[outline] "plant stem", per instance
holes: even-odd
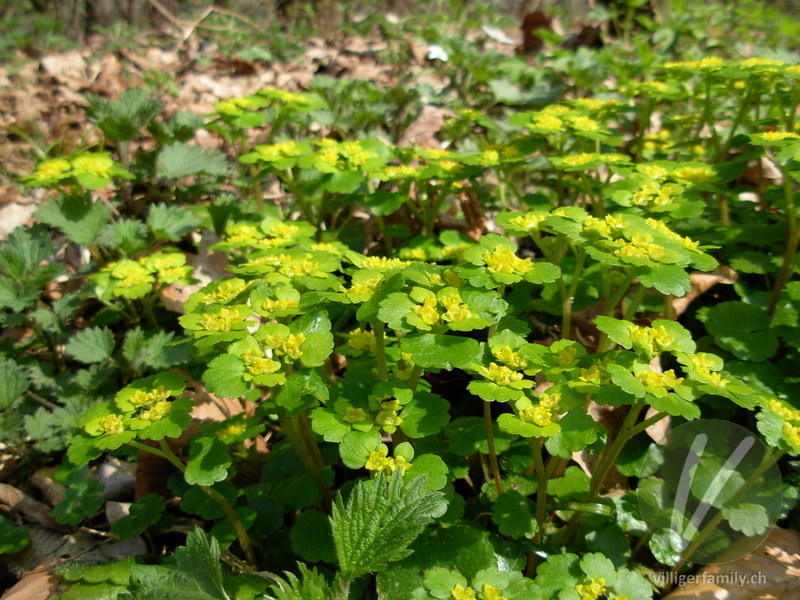
[[[547,499],[547,475],[544,464],[542,454],[543,443],[542,438],[538,437],[534,439],[528,438],[536,473],[537,481],[536,513],[537,529],[534,539],[534,543],[539,544],[541,542],[544,531],[545,516]]]
[[[583,268],[585,255],[582,249],[574,249],[576,262],[569,288],[567,289],[563,281],[563,276],[559,278],[559,288],[562,298],[562,320],[561,339],[571,339],[571,331],[572,309],[579,279]]]
[[[769,149],[765,149],[766,154],[774,164],[780,168],[783,178],[787,233],[787,240],[780,270],[773,287],[768,307],[769,314],[773,314],[775,310],[782,291],[794,268],[793,263],[800,239],[800,230],[797,226],[794,201],[794,190],[790,172],[782,167],[775,156]]]
[[[388,371],[386,354],[385,349],[385,326],[383,322],[376,318],[372,323],[372,327],[376,343],[376,349],[378,376],[383,381],[388,381]]]
[[[484,424],[486,432],[489,452],[489,459],[491,471],[495,486],[498,494],[503,494],[503,489],[500,474],[499,465],[495,448],[493,425],[490,402],[484,400],[483,406],[484,420]]]
[[[630,286],[634,278],[634,274],[629,274],[621,285],[605,300],[603,316],[613,316],[619,303],[624,297]],[[608,350],[613,346],[613,342],[611,342],[605,333],[600,336],[597,349],[598,353]]]
[[[328,510],[332,503],[332,495],[330,489],[322,476],[321,465],[317,463],[304,438],[300,427],[293,416],[283,409],[279,409],[278,415],[280,424],[283,431],[289,440],[293,448],[317,487],[322,497],[325,506]],[[322,463],[320,456],[319,462]],[[312,439],[310,443],[314,443]]]
[[[198,487],[218,504],[232,524],[241,547],[250,566],[256,568],[257,564],[249,537],[240,519],[225,497],[211,487],[199,485]],[[182,473],[186,472],[186,466],[175,454],[163,438],[158,442],[160,450],[134,440],[127,443],[139,450],[151,453],[168,461]]]

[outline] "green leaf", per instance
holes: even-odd
[[[8,359],[4,360],[0,360],[0,410],[8,408],[21,396],[28,390],[30,384],[29,378],[24,371],[14,360]]]
[[[506,536],[514,538],[532,538],[538,529],[535,515],[535,508],[531,502],[516,490],[508,490],[500,494],[492,507],[492,521],[498,525],[501,533]]]
[[[691,291],[691,283],[689,275],[682,267],[675,265],[653,264],[642,267],[639,271],[638,275],[640,283],[645,287],[650,288],[654,288],[661,293],[667,295],[673,295],[677,297],[682,297]]]
[[[404,484],[402,472],[396,471],[388,481],[381,472],[374,480],[357,482],[346,503],[338,494],[332,510],[331,523],[341,575],[348,581],[361,575],[382,569],[390,562],[399,561],[412,553],[408,547],[431,521],[433,514],[441,514],[442,493],[424,490],[424,478],[413,479]]]
[[[93,202],[90,198],[81,196],[62,196],[51,200],[40,206],[35,215],[43,222],[60,230],[74,243],[85,245],[93,244],[97,239],[101,230],[106,224],[110,215],[110,210],[105,205]]]
[[[88,96],[89,104],[87,113],[91,121],[97,125],[112,141],[119,142],[131,140],[136,138],[140,129],[147,124],[159,114],[162,108],[160,100],[150,98],[145,90],[141,88],[130,88],[125,90],[118,101],[108,100],[92,95]]]
[[[630,349],[632,345],[631,336],[631,328],[632,324],[628,321],[605,316],[597,316],[594,321],[595,325],[601,332],[606,334],[610,340],[623,347]]]
[[[187,537],[187,546],[178,548],[173,555],[174,565],[164,566],[152,566],[134,565],[131,570],[138,580],[141,591],[137,591],[137,598],[141,600],[163,600],[167,597],[171,600],[231,600],[223,582],[223,576],[220,559],[220,546],[214,537],[208,537],[200,528],[195,528]]]
[[[753,503],[738,503],[722,509],[722,513],[728,524],[735,531],[739,531],[744,535],[749,537],[764,534],[771,525],[771,520],[766,508],[762,505]]]
[[[589,490],[589,486],[590,478],[579,467],[571,466],[564,471],[564,475],[559,478],[549,479],[547,483],[547,492],[561,500],[578,500],[583,498]]]
[[[110,532],[118,536],[122,542],[140,535],[160,520],[166,506],[164,499],[160,496],[156,494],[148,494],[139,498],[130,506],[128,514],[117,521],[111,526]]]
[[[223,354],[210,361],[207,370],[203,373],[202,380],[208,391],[220,397],[235,398],[243,396],[250,388],[250,384],[243,379],[245,368],[244,362],[240,357],[228,354]]]
[[[112,223],[106,224],[101,230],[97,242],[104,246],[120,251],[126,256],[130,256],[145,249],[149,246],[147,228],[141,220],[137,219],[122,218]]]
[[[5,554],[13,554],[20,551],[29,545],[30,541],[30,533],[27,528],[15,526],[11,520],[0,514],[0,555]]]
[[[304,564],[298,562],[299,577],[292,572],[285,572],[284,577],[276,579],[276,583],[269,589],[269,598],[276,600],[317,600],[331,598],[331,599],[343,597],[342,584],[338,572],[330,585],[324,575],[319,573],[314,569],[309,570]]]
[[[331,522],[325,514],[316,510],[308,510],[300,514],[292,528],[289,535],[293,551],[307,562],[320,562],[335,563],[337,558],[332,536]]]
[[[223,176],[228,175],[231,171],[231,167],[223,153],[216,149],[204,148],[183,142],[177,142],[166,146],[159,151],[156,166],[157,177],[176,179],[198,175]]]
[[[405,475],[406,481],[408,482],[418,477],[424,476],[424,489],[430,491],[435,491],[443,488],[447,485],[449,469],[443,459],[437,455],[433,454],[424,454],[417,457],[413,460],[412,468]],[[398,449],[396,448],[394,454],[398,456]]]
[[[465,368],[477,360],[481,352],[480,344],[476,340],[449,335],[427,334],[410,335],[402,339],[401,346],[402,350],[412,355],[412,359],[416,364],[426,368],[440,368],[450,370],[454,368]]]
[[[559,422],[561,428],[559,432],[545,441],[545,446],[550,453],[563,458],[570,458],[572,453],[582,450],[596,440],[599,433],[599,426],[582,408],[569,411]]]
[[[420,438],[436,434],[450,421],[449,411],[450,403],[438,395],[422,391],[416,391],[410,401],[403,405],[401,430],[408,436],[412,438]]]
[[[78,360],[88,364],[101,362],[111,357],[114,348],[115,342],[113,334],[110,329],[106,328],[95,327],[81,331],[73,336],[68,343],[66,347],[66,352]]]
[[[200,224],[200,220],[188,209],[178,206],[162,204],[151,204],[147,219],[147,223],[154,235],[158,239],[167,239],[173,241],[179,241],[186,235],[190,233]]]
[[[83,581],[89,583],[102,583],[107,582],[121,586],[130,584],[131,575],[130,570],[136,560],[132,557],[124,559],[108,563],[96,564],[90,564],[78,561],[66,563],[55,568],[55,572],[62,579],[69,582]]]
[[[738,358],[742,360],[757,362],[763,361],[774,356],[778,349],[778,338],[775,332],[769,330],[770,316],[766,310],[755,305],[732,301],[717,304],[701,313],[700,317],[704,322],[707,330],[714,338],[717,344],[722,348],[731,352]]]
[[[379,446],[381,439],[381,433],[377,430],[371,430],[366,432],[356,431],[351,431],[346,434],[339,445],[339,452],[343,462],[348,468],[355,469],[362,468],[368,459],[371,452],[375,451]]]
[[[62,524],[77,525],[97,513],[103,503],[102,493],[104,488],[97,479],[87,477],[78,481],[70,481],[70,485],[66,488],[65,497],[53,508],[53,515],[56,521]]]
[[[227,445],[216,437],[197,437],[192,440],[190,448],[190,457],[184,475],[186,482],[192,485],[210,486],[219,481],[227,479],[228,469],[233,462],[228,450]]]

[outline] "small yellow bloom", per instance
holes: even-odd
[[[552,424],[552,410],[540,404],[537,404],[526,408],[519,413],[520,420],[542,427]]]
[[[511,347],[507,345],[496,345],[491,350],[493,356],[505,364],[515,369],[525,369],[528,365],[528,361],[523,358],[518,352],[513,351]]]
[[[37,166],[33,175],[35,177],[41,179],[59,179],[64,177],[71,167],[70,163],[66,159],[60,158],[55,158],[40,162]]]
[[[683,167],[676,169],[672,172],[672,176],[676,179],[687,181],[694,184],[699,184],[709,182],[714,176],[714,172],[712,168],[707,166],[703,166],[699,167]]]
[[[578,362],[577,356],[577,348],[573,346],[570,346],[559,351],[556,355],[555,360],[557,365],[567,368],[575,366]]]
[[[565,165],[575,167],[584,165],[592,161],[595,157],[595,155],[590,153],[580,153],[582,154],[570,155],[563,158],[563,162]]]
[[[347,407],[345,414],[342,418],[345,422],[353,424],[357,423],[361,423],[367,419],[367,414],[363,409],[359,408]]]
[[[485,377],[500,386],[507,386],[512,383],[519,382],[523,379],[523,374],[516,372],[504,365],[499,365],[493,362],[491,362],[488,368],[481,367],[481,371],[484,376]]]
[[[293,299],[279,299],[275,300],[267,298],[261,302],[261,308],[266,312],[270,313],[294,308],[298,306],[298,301]]]
[[[582,584],[576,585],[575,589],[580,596],[580,600],[597,600],[602,595],[606,594],[605,579],[603,578],[592,578],[589,584]]]
[[[148,392],[137,390],[133,393],[129,400],[131,404],[137,407],[145,407],[153,404],[161,400],[166,399],[169,395],[168,391],[162,386],[158,386],[158,387]]]
[[[481,594],[482,600],[507,600],[505,596],[502,596],[501,591],[497,588],[489,584],[484,584]]]
[[[233,326],[243,322],[243,319],[237,310],[224,308],[217,313],[204,313],[201,315],[200,324],[206,331],[217,332],[223,332],[230,331]]]
[[[269,335],[265,337],[265,342],[280,356],[285,355],[295,360],[299,359],[303,355],[302,346],[306,338],[302,332],[297,334],[289,334],[285,339],[281,334]]]
[[[533,269],[532,262],[528,259],[524,259],[517,257],[511,249],[502,245],[498,245],[493,252],[485,251],[482,257],[487,265],[489,271],[493,273],[518,274],[524,275]]]
[[[571,122],[572,127],[577,131],[584,132],[597,132],[600,128],[600,124],[595,120],[585,116],[577,116],[572,119]]]
[[[98,427],[102,433],[112,435],[120,434],[124,431],[123,420],[121,416],[113,414],[100,418]]]
[[[81,155],[71,159],[73,170],[86,172],[101,177],[106,177],[110,174],[113,163],[112,159],[103,155]]]
[[[140,419],[154,422],[160,420],[170,412],[172,404],[166,400],[155,403],[151,408],[142,412],[139,416]]]
[[[454,600],[475,600],[476,596],[476,592],[473,588],[469,587],[465,587],[461,584],[457,584],[451,591],[451,595]]]
[[[397,258],[391,258],[372,256],[374,257],[366,257],[363,262],[362,267],[366,269],[375,270],[382,270],[395,268],[411,264],[407,261],[404,261]]]
[[[350,295],[362,295],[371,296],[374,294],[383,278],[382,276],[378,276],[360,283],[354,283],[349,289],[345,289],[343,293]]]
[[[364,331],[360,328],[356,328],[348,333],[348,338],[347,345],[357,352],[370,352],[374,353],[376,349],[376,342],[374,332],[370,331]]]
[[[427,296],[421,305],[416,305],[412,307],[412,311],[417,314],[424,323],[429,326],[433,325],[439,321],[439,314],[437,310],[437,302],[435,296]]]

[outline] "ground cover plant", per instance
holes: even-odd
[[[800,168],[800,62],[794,52],[761,49],[783,33],[750,28],[751,48],[727,47],[720,33],[751,24],[718,10],[680,5],[651,14],[629,1],[593,13],[611,28],[603,48],[564,48],[559,34],[541,30],[544,47],[534,59],[500,51],[488,36],[462,34],[497,17],[488,7],[388,19],[380,12],[348,24],[350,35],[377,35],[395,78],[390,85],[320,74],[303,87],[271,86],[220,100],[207,113],[169,112],[154,88],[131,87],[115,99],[88,94],[84,106],[96,143],[44,151],[16,184],[43,194],[32,221],[14,229],[0,248],[0,440],[11,467],[0,472],[0,551],[10,562],[36,546],[42,528],[113,542],[138,542],[144,549],[109,562],[70,556],[52,569],[52,595],[64,598],[482,599],[647,599],[670,593],[663,573],[686,574],[705,564],[738,558],[769,535],[773,525],[796,530],[800,407],[796,400],[800,303],[796,190]],[[684,424],[715,418],[756,434],[767,450],[745,460],[729,487],[714,480],[738,442],[718,432],[713,453],[698,463],[689,506],[714,509],[700,524],[671,504],[667,473],[674,458],[661,439]],[[137,464],[136,487],[115,503],[100,472],[110,464]],[[52,506],[31,511],[33,474],[58,491]],[[429,44],[425,70],[403,73],[411,50],[405,35]],[[303,36],[289,30],[268,58],[301,52]],[[447,110],[436,125],[419,125],[433,107]],[[701,14],[712,18],[706,30],[692,27]]]

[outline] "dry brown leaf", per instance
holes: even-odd
[[[441,129],[446,118],[454,118],[456,115],[451,111],[447,109],[431,105],[425,105],[417,118],[405,131],[398,144],[401,147],[421,146],[427,148],[440,148],[441,145],[436,135]]]
[[[725,266],[721,266],[710,273],[705,273],[695,272],[690,275],[692,289],[689,293],[682,297],[673,300],[673,308],[675,312],[675,317],[680,316],[687,308],[690,303],[700,295],[704,293],[716,284],[732,284],[736,282],[738,278],[738,273],[730,267]]]
[[[664,598],[666,600],[800,600],[800,590],[798,586],[800,579],[800,532],[775,527],[763,543],[754,551],[741,559],[727,563],[707,566],[700,570],[695,581],[684,585]]]
[[[49,568],[45,569],[44,568],[28,572],[12,587],[3,594],[0,600],[46,600],[51,597],[56,588],[57,580],[49,573]]]
[[[30,477],[29,482],[40,490],[44,499],[53,507],[58,503],[63,500],[66,494],[66,488],[62,485],[56,482],[53,477],[57,469],[53,467],[46,467],[38,470]]]
[[[77,91],[88,86],[92,81],[88,74],[88,65],[86,61],[79,50],[73,50],[68,52],[51,54],[44,56],[41,60],[41,65],[44,71],[55,79],[69,88],[73,91]]]
[[[35,204],[29,204],[16,202],[0,207],[0,242],[5,241],[10,233],[17,227],[23,225],[28,222],[37,208]]]
[[[49,508],[44,504],[35,500],[15,487],[7,484],[0,483],[0,503],[7,505],[16,512],[24,514],[39,523],[47,527],[54,529],[61,529],[61,526],[56,523],[52,516]]]

